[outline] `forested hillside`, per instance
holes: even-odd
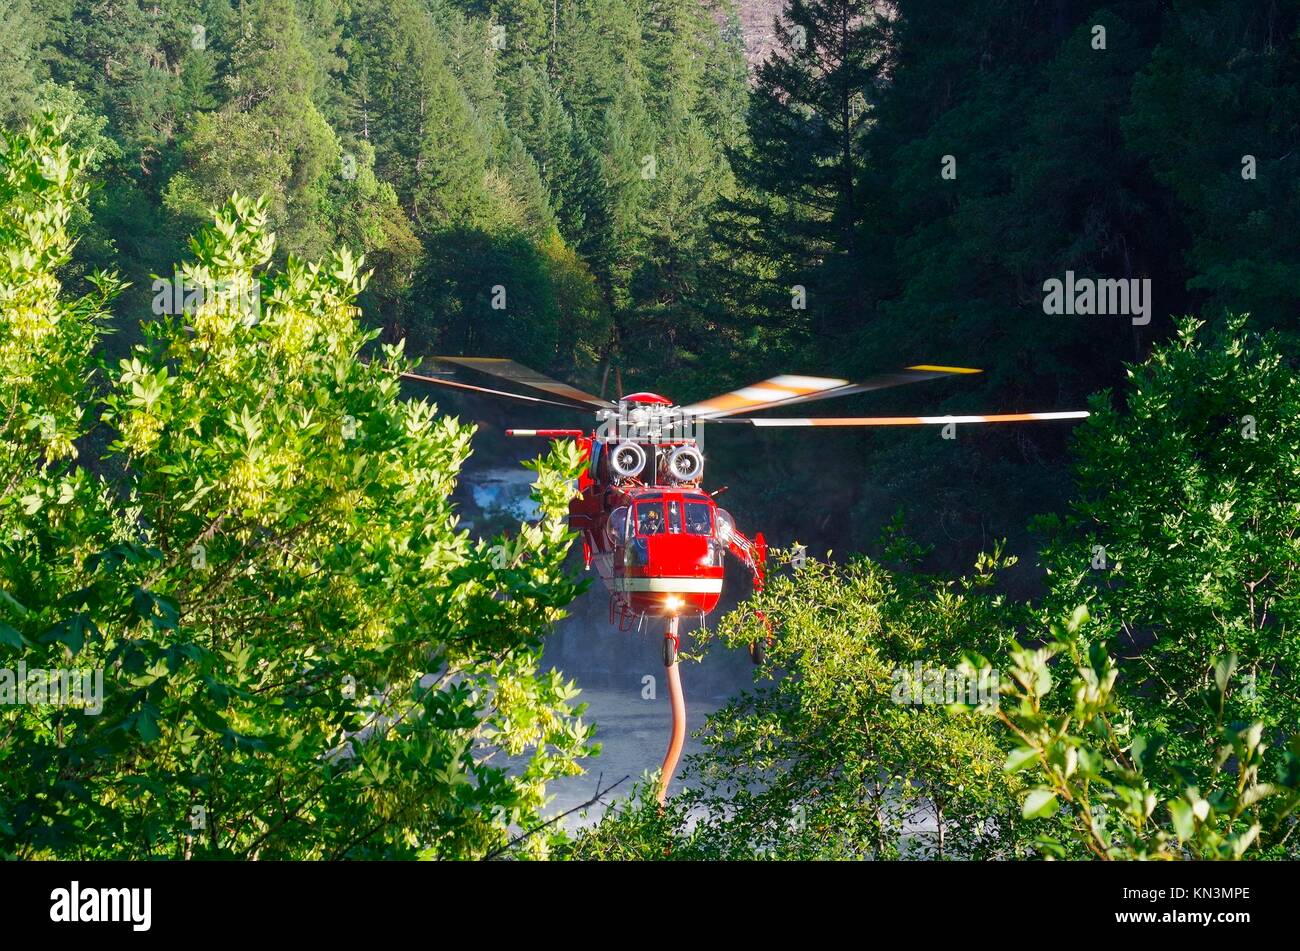
[[[376,273],[367,290],[366,311],[392,341],[406,336],[417,349],[522,355],[549,368],[587,369],[609,351],[612,314],[644,314],[669,331],[683,320],[677,302],[698,290],[681,263],[704,258],[706,212],[719,192],[732,186],[723,150],[739,142],[745,90],[743,51],[696,0],[567,4],[552,18],[551,4],[423,2],[135,2],[104,8],[73,2],[24,1],[10,13],[11,29],[26,45],[7,50],[19,95],[9,108],[9,119],[41,102],[77,110],[82,140],[100,145],[102,185],[91,206],[96,232],[79,253],[86,267],[115,262],[137,286],[119,308],[125,314],[148,293],[150,274],[163,270],[211,206],[234,192],[271,196],[271,219],[284,253],[312,256],[344,243],[364,254]],[[493,285],[506,288],[506,307],[490,308]]]
[[[116,351],[136,340],[155,274],[166,274],[207,209],[233,192],[267,196],[280,255],[351,246],[375,273],[362,299],[366,320],[413,351],[511,356],[607,392],[648,386],[687,400],[783,371],[850,376],[922,361],[984,367],[985,376],[866,400],[850,410],[929,412],[1075,408],[1171,331],[1170,314],[1249,311],[1256,326],[1294,332],[1297,300],[1297,20],[1293,3],[1206,2],[1101,4],[794,0],[780,25],[755,26],[771,8],[680,0],[403,0],[344,4],[335,0],[156,0],[92,6],[78,0],[7,0],[0,51],[8,122],[42,107],[74,112],[76,144],[98,146],[88,232],[77,249],[78,267],[116,266],[134,286],[117,301]],[[916,535],[961,558],[999,535],[1020,538],[1025,519],[1062,499],[1063,430],[962,431],[949,442],[932,433],[717,438],[716,459],[750,472],[738,502],[779,536],[862,549],[901,505]],[[1069,271],[1086,277],[1151,279],[1151,321],[1140,326],[1121,316],[1045,315],[1042,282]],[[795,514],[779,503],[790,480],[809,485],[810,503]],[[746,70],[745,35],[753,51],[770,43],[775,55]]]

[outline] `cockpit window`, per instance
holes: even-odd
[[[694,535],[712,535],[712,521],[710,515],[710,507],[704,503],[687,501],[685,505],[685,516],[686,533]]]
[[[614,508],[610,515],[607,528],[610,534],[611,540],[616,542],[624,537],[626,530],[628,518],[628,509],[625,505]]]
[[[657,502],[641,502],[636,505],[637,519],[637,534],[645,536],[660,534],[665,531],[664,503],[656,501]]]

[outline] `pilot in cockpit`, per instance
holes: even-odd
[[[710,535],[710,521],[707,507],[701,504],[689,504],[687,508],[687,532],[696,535]]]
[[[644,505],[639,507],[638,533],[642,535],[654,535],[663,532],[663,518],[660,505]]]

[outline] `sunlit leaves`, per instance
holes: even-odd
[[[1109,654],[1095,641],[1084,651],[1088,611],[1076,609],[1067,623],[1053,629],[1053,646],[1041,651],[1013,650],[1011,705],[1003,707],[1003,721],[1023,744],[1013,751],[1002,768],[1009,773],[1024,771],[1039,784],[1023,798],[1023,818],[1041,821],[1056,817],[1072,837],[1042,836],[1037,844],[1042,854],[1064,858],[1080,845],[1097,858],[1171,858],[1237,859],[1255,847],[1282,851],[1291,814],[1300,803],[1295,752],[1282,751],[1278,773],[1285,782],[1275,783],[1259,779],[1267,748],[1262,723],[1224,729],[1214,764],[1174,762],[1161,752],[1164,738],[1139,732]],[[1055,659],[1064,673],[1073,673],[1071,701],[1062,705],[1038,670],[1046,658]],[[1214,666],[1221,691],[1227,689],[1233,659],[1227,657]],[[1189,778],[1198,774],[1208,777],[1202,787]]]
[[[570,444],[536,467],[543,522],[519,526],[502,567],[457,527],[450,496],[473,430],[400,396],[401,347],[376,347],[357,321],[365,264],[349,251],[269,268],[274,246],[264,202],[235,195],[195,239],[181,273],[204,287],[253,287],[257,310],[221,294],[196,299],[184,314],[145,322],[145,342],[109,373],[106,399],[84,384],[94,313],[62,302],[35,254],[21,253],[13,289],[45,287],[30,313],[61,318],[75,347],[46,351],[50,379],[31,390],[33,360],[0,336],[0,390],[34,400],[20,431],[0,430],[0,439],[23,441],[0,513],[0,651],[33,667],[72,663],[104,670],[104,707],[99,716],[71,715],[52,706],[0,709],[0,729],[11,741],[0,750],[0,852],[33,856],[303,857],[475,857],[502,846],[515,827],[536,822],[550,779],[577,772],[590,740],[570,683],[538,669],[542,635],[579,590],[562,565],[571,539],[562,518],[579,462]],[[90,471],[48,467],[50,439],[41,436],[42,399],[59,421],[101,417],[114,433],[108,460]],[[21,148],[58,155],[58,146],[36,138],[6,157],[10,164],[35,161]],[[25,312],[2,297],[7,330]],[[68,239],[54,222],[50,261]],[[543,835],[520,846],[539,856],[550,839]],[[190,823],[197,805],[208,823],[200,835]],[[40,198],[12,192],[15,208]],[[75,782],[77,798],[51,792]]]
[[[1204,753],[1244,723],[1261,722],[1266,730],[1291,731],[1300,719],[1300,642],[1292,635],[1300,618],[1300,546],[1297,542],[1297,503],[1288,489],[1300,468],[1300,385],[1278,339],[1254,333],[1246,317],[1232,317],[1215,330],[1192,318],[1180,320],[1177,337],[1130,371],[1121,409],[1108,394],[1094,401],[1095,415],[1078,429],[1076,448],[1079,494],[1068,519],[1052,528],[1044,559],[1053,587],[1052,611],[1059,616],[1086,600],[1096,621],[1078,636],[1053,618],[1046,618],[1052,637],[1087,659],[1074,688],[1088,715],[1101,712],[1110,667],[1122,671],[1126,708],[1151,738],[1161,737],[1167,760],[1181,764],[1206,789],[1221,766]],[[1141,759],[1140,771],[1160,757],[1150,753]],[[1099,544],[1106,553],[1103,566],[1094,557]]]

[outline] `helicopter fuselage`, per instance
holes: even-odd
[[[764,553],[761,534],[753,542],[737,531],[733,520],[700,485],[703,460],[696,438],[666,432],[653,423],[649,428],[603,427],[601,431],[545,431],[546,435],[574,437],[586,464],[578,481],[578,493],[570,502],[569,526],[582,535],[585,566],[595,568],[609,592],[611,619],[624,627],[645,617],[705,616],[717,607],[723,589],[725,557],[732,552],[752,569],[760,586]],[[646,393],[623,398],[623,411],[606,422],[626,422],[627,407],[651,409],[651,420],[661,419],[671,405],[667,399]]]

